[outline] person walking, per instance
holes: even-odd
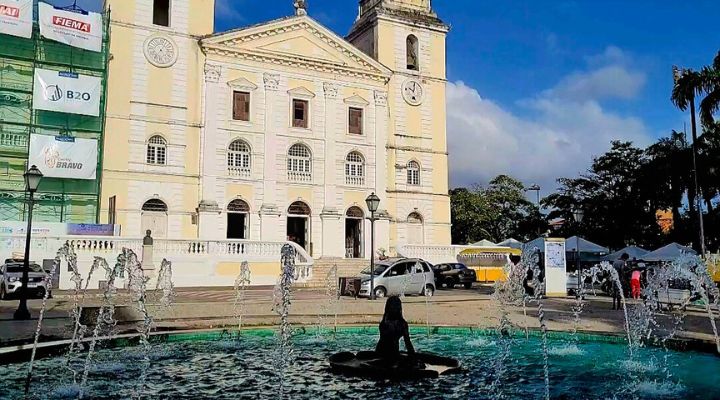
[[[622,275],[630,255],[623,253],[620,258],[613,263],[613,267],[617,274],[618,278],[618,282],[611,282],[611,294],[613,298],[613,303],[612,310],[621,310],[622,308],[621,298],[622,284]]]
[[[633,299],[638,299],[640,298],[641,290],[641,272],[637,269],[635,269],[632,273],[631,280],[631,284],[630,282],[632,294]]]

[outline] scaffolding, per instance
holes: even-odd
[[[33,216],[34,221],[77,223],[97,223],[99,219],[106,103],[109,54],[109,11],[103,14],[103,44],[101,53],[90,51],[42,38],[39,31],[37,5],[37,0],[34,4],[34,25],[31,39],[0,34],[0,138],[0,221],[25,221],[27,214],[26,194],[23,174],[28,168],[30,134],[37,134],[81,138],[97,140],[98,146],[97,175],[95,180],[43,178],[35,197],[36,201]],[[33,109],[33,79],[37,68],[60,71],[67,71],[101,78],[102,90],[99,117]]]

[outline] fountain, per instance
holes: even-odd
[[[34,363],[37,351],[38,343],[45,311],[47,306],[47,301],[51,291],[49,289],[52,287],[52,279],[59,267],[63,257],[74,266],[77,273],[76,263],[77,263],[75,255],[66,243],[57,253],[50,272],[43,278],[45,286],[48,290],[45,290],[35,332],[32,350],[25,381],[25,387],[24,391],[26,395],[29,393],[33,372]],[[76,288],[75,293],[77,298],[77,292],[82,281],[75,280]],[[73,279],[80,275],[74,274]],[[72,308],[76,313],[76,306]]]
[[[150,279],[145,274],[142,265],[139,261],[136,254],[128,249],[123,249],[122,251],[126,261],[125,270],[128,274],[128,288],[131,295],[131,300],[137,304],[137,308],[142,314],[143,320],[138,330],[140,334],[140,343],[143,353],[139,382],[132,396],[135,399],[141,399],[144,389],[147,371],[150,361],[149,355],[151,347],[149,340],[150,332],[152,328],[153,320],[148,311],[146,301],[147,283]],[[167,264],[164,273],[168,275]],[[170,283],[171,289],[172,291],[172,284]]]
[[[251,271],[249,267],[249,263],[247,261],[243,261],[240,267],[240,271],[234,283],[235,297],[233,306],[234,314],[237,324],[238,335],[242,328],[242,320],[245,310],[245,305],[246,291],[251,282]]]
[[[545,399],[550,400],[550,389],[549,366],[547,331],[547,327],[545,323],[543,298],[545,290],[545,282],[540,280],[541,271],[540,268],[539,263],[536,262],[529,265],[533,272],[532,285],[534,292],[534,296],[533,300],[537,302],[537,307],[538,319],[542,336],[541,345],[542,343],[543,364]],[[531,252],[535,254],[533,257],[538,257],[539,255],[537,249]]]
[[[295,266],[296,250],[291,244],[285,244],[282,249],[281,266],[282,270],[274,291],[274,311],[280,316],[280,320],[277,346],[273,363],[277,375],[279,380],[278,387],[278,394],[280,399],[285,399],[285,377],[289,369],[293,362],[293,351],[291,339],[292,333],[292,328],[289,321],[289,314],[291,302],[291,286],[295,277]]]
[[[115,280],[123,275],[128,262],[128,254],[129,250],[123,249],[123,252],[118,256],[114,268],[110,268],[107,263],[104,265],[105,271],[106,287],[103,291],[102,303],[98,310],[92,337],[85,360],[82,378],[79,387],[78,399],[82,399],[84,395],[84,390],[86,385],[94,351],[98,341],[104,329],[109,331],[115,326],[114,315],[114,298],[116,293]]]
[[[338,269],[337,264],[334,264],[327,273],[325,279],[325,298],[321,306],[318,311],[318,320],[317,339],[321,338],[322,334],[326,329],[325,319],[334,314],[334,319],[332,332],[334,336],[337,331],[337,322],[339,294],[339,285],[337,273]]]
[[[170,307],[174,301],[175,295],[174,284],[172,278],[172,263],[166,259],[162,259],[155,290],[161,290],[162,294],[159,303],[165,307]]]

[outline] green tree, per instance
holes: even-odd
[[[466,244],[485,239],[495,242],[501,241],[511,237],[521,240],[529,240],[535,237],[539,229],[545,230],[545,222],[537,207],[525,198],[525,188],[522,182],[506,175],[500,175],[489,182],[488,187],[476,186],[469,188],[459,188],[451,190],[452,233],[453,243]]]
[[[712,126],[714,123],[714,115],[720,108],[720,52],[718,52],[711,65],[703,67],[700,71],[688,70],[684,70],[677,79],[671,97],[672,102],[680,109],[684,111],[688,109],[698,97],[705,96],[699,103],[700,118],[704,126]]]

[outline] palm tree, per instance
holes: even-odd
[[[693,106],[696,98],[706,94],[699,106],[701,122],[705,126],[712,126],[714,123],[714,115],[720,108],[720,52],[718,52],[711,65],[703,67],[700,71],[696,71],[687,69],[679,70],[676,69],[676,82],[672,93],[671,100],[680,110],[684,111]]]

